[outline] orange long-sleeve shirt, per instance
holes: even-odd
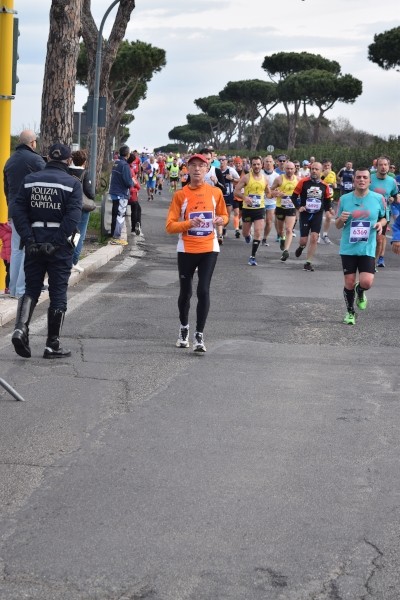
[[[166,221],[166,231],[171,234],[179,234],[177,252],[197,253],[216,252],[220,250],[217,238],[217,233],[213,224],[213,219],[217,216],[224,217],[224,225],[228,223],[229,219],[224,198],[220,189],[205,183],[197,188],[191,189],[188,185],[175,193],[171,202]],[[203,217],[203,223],[201,227],[191,228],[190,220],[196,217]]]

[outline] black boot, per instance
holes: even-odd
[[[18,301],[17,315],[16,318],[15,329],[12,336],[12,340],[16,353],[20,356],[27,358],[31,358],[31,350],[29,344],[29,325],[36,303],[34,299],[27,295],[23,295]]]
[[[71,351],[63,349],[60,345],[60,334],[64,318],[65,312],[60,309],[56,309],[48,308],[48,332],[45,350],[44,351],[43,358],[51,359],[56,358],[62,358],[71,356]]]

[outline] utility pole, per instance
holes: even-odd
[[[96,183],[97,148],[98,130],[99,97],[102,53],[102,45],[103,41],[102,36],[103,28],[106,20],[113,7],[121,1],[119,0],[114,0],[107,10],[102,19],[98,33],[97,44],[95,70],[95,76],[93,100],[93,107],[92,128],[90,150],[90,169],[89,167],[92,189],[92,191],[95,195]]]

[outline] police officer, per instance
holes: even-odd
[[[43,170],[27,175],[24,179],[15,201],[14,214],[14,221],[16,229],[21,238],[21,243],[25,248],[25,266],[26,288],[25,293],[19,300],[15,328],[12,339],[16,354],[26,358],[32,357],[29,342],[29,323],[41,292],[45,274],[48,272],[50,302],[48,313],[48,333],[43,357],[50,359],[70,356],[71,352],[62,348],[60,344],[60,333],[67,306],[67,288],[72,265],[75,233],[81,218],[82,196],[82,186],[79,180],[68,173],[68,167],[71,162],[71,151],[69,147],[59,142],[51,146],[48,156],[48,162]]]

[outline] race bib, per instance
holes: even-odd
[[[367,242],[369,238],[371,227],[370,221],[358,221],[352,220],[350,226],[350,235],[349,242],[352,243],[363,242]]]
[[[199,237],[207,236],[213,233],[214,229],[213,222],[213,211],[206,211],[204,212],[195,212],[189,213],[189,219],[192,219],[198,217],[204,220],[203,221],[200,226],[189,229],[187,233],[192,236]]]
[[[261,205],[261,195],[253,194],[248,194],[249,197],[252,201],[252,207],[255,208],[259,208]]]
[[[353,189],[353,183],[351,182],[344,182],[344,185],[343,183],[344,190],[352,191]]]
[[[322,203],[320,199],[316,198],[307,198],[306,201],[306,211],[310,213],[315,213],[320,211],[321,209]]]
[[[295,208],[294,207],[294,205],[290,196],[285,196],[281,198],[281,204],[282,208],[289,209]]]

